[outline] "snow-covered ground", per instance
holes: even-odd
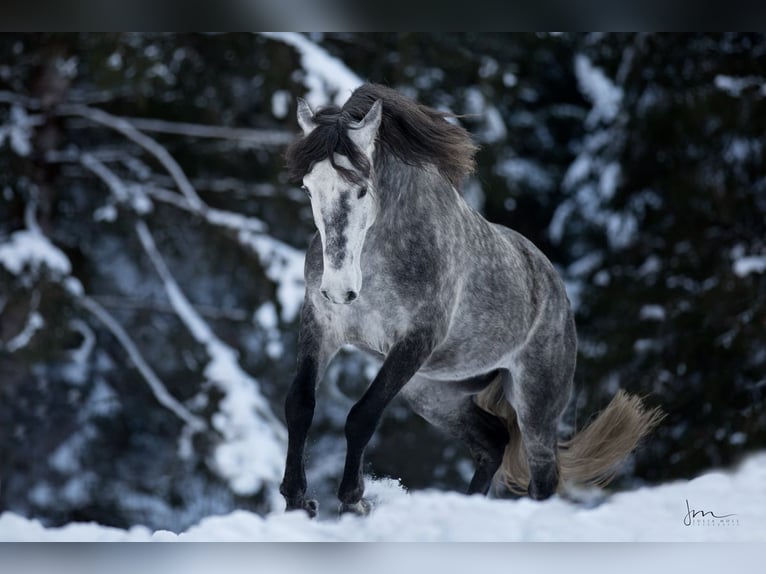
[[[369,481],[367,492],[378,503],[373,513],[365,518],[347,515],[335,520],[311,520],[302,512],[276,512],[264,517],[239,510],[225,516],[210,516],[181,534],[164,531],[153,532],[139,526],[124,530],[84,523],[70,524],[60,528],[45,528],[39,522],[6,512],[0,516],[0,541],[766,541],[766,456],[765,452],[750,457],[734,472],[711,472],[694,479],[614,494],[597,504],[577,504],[557,497],[541,503],[526,499],[510,501],[432,491],[408,493],[391,479]]]

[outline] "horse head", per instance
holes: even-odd
[[[376,101],[362,120],[340,125],[351,145],[355,146],[351,153],[363,157],[370,169],[360,171],[345,154],[334,153],[332,157],[316,162],[303,178],[303,189],[309,194],[314,220],[322,238],[324,267],[320,291],[325,298],[336,304],[349,304],[358,298],[362,287],[361,255],[367,232],[376,219],[378,207],[374,185],[373,157],[375,142],[382,116],[382,105],[380,101]],[[317,126],[317,122],[307,103],[301,99],[298,103],[298,122],[306,138]]]

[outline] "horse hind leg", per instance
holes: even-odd
[[[524,353],[515,367],[511,369],[504,384],[506,398],[515,410],[529,470],[528,495],[535,500],[545,500],[556,492],[559,482],[558,451],[558,426],[570,396],[574,366],[574,354],[557,355],[551,352],[547,346],[532,346]]]
[[[508,436],[505,426],[499,418],[478,407],[473,398],[465,389],[466,385],[459,382],[434,381],[421,377],[414,377],[403,390],[403,395],[415,412],[430,423],[449,435],[464,442],[468,448],[475,464],[475,472],[468,488],[468,494],[487,494],[491,486],[493,478],[501,464]]]

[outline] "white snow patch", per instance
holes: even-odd
[[[567,269],[567,274],[572,277],[580,277],[587,276],[601,266],[603,259],[602,255],[599,253],[590,253],[576,260],[569,265]]]
[[[500,161],[496,164],[495,173],[504,177],[513,186],[524,184],[537,191],[549,191],[554,187],[554,183],[550,175],[537,162],[516,156],[511,156]]]
[[[93,216],[94,221],[99,222],[104,221],[108,222],[112,222],[116,220],[117,216],[117,210],[115,206],[111,204],[109,204],[98,208],[94,211]]]
[[[274,303],[270,301],[265,301],[254,314],[254,322],[262,328],[266,339],[265,344],[265,350],[268,357],[272,359],[276,359],[282,356],[284,349],[281,339],[281,333],[279,329],[279,321],[277,312]]]
[[[286,442],[285,428],[274,418],[268,403],[261,393],[258,383],[240,368],[234,350],[214,339],[207,344],[207,350],[211,359],[204,372],[206,378],[226,393],[219,405],[219,412],[212,417],[213,426],[222,433],[224,440],[215,450],[214,462],[219,473],[227,480],[234,491],[242,495],[255,493],[264,486],[270,487],[277,484],[282,477],[284,446]],[[276,497],[276,491],[268,493]]]
[[[499,111],[495,106],[487,103],[486,99],[480,89],[476,87],[471,87],[466,90],[465,96],[466,100],[466,110],[468,114],[473,114],[481,117],[483,121],[476,133],[477,138],[481,141],[487,143],[493,143],[501,141],[505,139],[507,135],[507,129]]]
[[[276,328],[278,325],[278,318],[274,304],[270,301],[267,301],[259,307],[255,314],[255,320],[262,328],[270,330]]]
[[[56,274],[65,275],[69,274],[71,270],[70,262],[63,252],[55,246],[41,233],[35,230],[22,230],[12,233],[8,241],[0,245],[0,264],[13,274],[18,276],[26,267],[36,274],[42,268],[46,268]]]
[[[304,512],[274,512],[264,517],[245,511],[205,518],[198,524],[179,534],[163,530],[152,533],[142,526],[125,530],[80,523],[46,529],[36,520],[24,518],[10,512],[0,515],[0,540],[7,541],[242,541],[743,541],[766,541],[766,518],[756,501],[763,498],[766,479],[766,452],[749,457],[734,473],[714,471],[688,481],[680,481],[616,494],[584,504],[573,503],[558,496],[541,503],[526,499],[512,501],[432,491],[406,493],[394,480],[368,481],[368,492],[378,503],[369,517],[345,515],[338,520],[311,520]],[[701,511],[731,516],[721,519],[700,515]]]
[[[32,311],[28,317],[25,326],[16,336],[5,344],[5,349],[10,352],[14,352],[26,346],[32,338],[36,332],[40,330],[45,325],[45,321],[37,311]]]
[[[752,273],[763,273],[766,269],[766,255],[750,256],[743,256],[735,260],[733,264],[733,270],[736,275],[740,277],[744,277]]]
[[[31,152],[32,146],[30,140],[32,135],[33,129],[37,122],[30,117],[24,108],[13,105],[10,111],[9,124],[0,127],[0,146],[2,146],[7,137],[10,141],[11,149],[18,155],[23,157],[27,156]]]
[[[615,162],[611,162],[602,171],[599,181],[599,191],[604,201],[609,201],[614,197],[619,181],[621,173],[621,168],[619,164]]]
[[[731,164],[742,164],[752,160],[757,161],[761,157],[763,146],[762,142],[757,139],[749,138],[734,137],[725,148],[724,153],[724,158]]]
[[[593,65],[590,59],[583,54],[578,54],[575,58],[575,72],[581,91],[593,105],[591,110],[586,120],[586,127],[593,127],[601,121],[608,123],[614,120],[619,112],[624,92],[608,78],[601,69]]]
[[[632,244],[636,239],[638,231],[638,222],[635,216],[629,213],[612,213],[607,215],[606,224],[607,237],[612,248],[618,250],[625,248]]]
[[[502,81],[505,87],[511,87],[515,86],[518,82],[517,77],[511,71],[507,71],[503,73]]]
[[[643,277],[657,273],[662,269],[662,264],[661,260],[658,256],[654,255],[649,255],[639,268],[637,272],[640,277]]]
[[[639,316],[641,320],[656,321],[663,321],[666,317],[666,313],[664,308],[660,305],[654,304],[649,305],[645,305],[640,309]]]
[[[305,71],[304,84],[308,90],[305,98],[312,108],[329,104],[332,100],[336,105],[341,106],[356,88],[363,84],[362,79],[352,71],[341,61],[303,35],[295,32],[261,32],[265,36],[272,39],[281,41],[295,48],[301,54],[301,63]]]
[[[738,445],[743,444],[747,441],[747,434],[740,432],[735,432],[730,436],[729,440],[730,444],[734,445]]]
[[[111,54],[107,60],[107,67],[112,70],[118,70],[122,69],[123,65],[123,60],[122,56],[119,52],[115,52]]]
[[[586,178],[590,173],[592,164],[592,160],[588,154],[583,153],[577,157],[573,163],[569,167],[563,179],[563,187],[566,189],[572,189],[577,184],[586,179]]]
[[[288,323],[296,318],[303,302],[305,291],[304,269],[305,255],[300,251],[271,237],[244,232],[240,232],[240,242],[253,248],[258,255],[267,277],[277,284],[277,295],[282,311],[282,319]]]
[[[281,119],[285,118],[287,116],[291,98],[291,96],[289,92],[285,90],[276,90],[272,95],[271,101],[272,109],[272,113],[276,118]]]
[[[717,75],[714,80],[715,86],[720,90],[725,92],[732,97],[738,97],[746,90],[750,88],[760,87],[760,93],[762,96],[766,95],[766,80],[760,77],[754,76],[739,77],[724,75]]]

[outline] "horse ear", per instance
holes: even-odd
[[[372,153],[376,136],[382,120],[382,104],[381,100],[377,100],[362,120],[354,124],[349,125],[348,135],[355,144],[364,152],[368,154]]]
[[[302,98],[297,98],[297,120],[299,125],[303,131],[304,136],[308,136],[316,127],[316,123],[314,120],[313,113],[307,102]]]

